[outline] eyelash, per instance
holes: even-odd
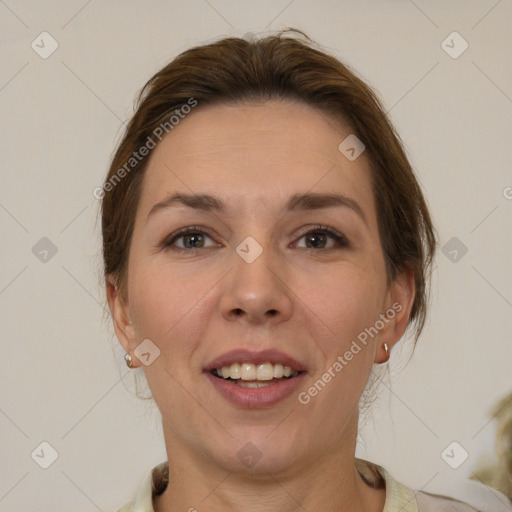
[[[178,231],[163,240],[159,246],[165,250],[171,250],[183,253],[194,253],[199,250],[208,248],[201,247],[197,248],[190,248],[172,247],[175,241],[189,234],[205,234],[212,238],[212,237],[208,230],[199,226],[189,226]],[[314,233],[323,232],[335,240],[338,248],[347,248],[351,246],[345,236],[326,226],[320,225],[315,225],[308,231],[302,234],[299,238],[299,240],[307,235]],[[325,249],[304,248],[311,251],[320,251],[318,250],[328,251],[336,248],[337,247]]]

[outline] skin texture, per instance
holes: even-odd
[[[154,503],[156,511],[200,510],[291,511],[299,510],[382,511],[386,492],[369,488],[354,469],[359,403],[373,364],[385,362],[384,341],[390,349],[401,337],[406,327],[414,292],[413,276],[404,273],[388,286],[379,235],[369,164],[364,153],[351,163],[337,148],[351,132],[349,126],[343,126],[314,109],[296,101],[272,101],[234,105],[199,106],[154,148],[143,182],[129,257],[127,299],[122,301],[112,279],[106,289],[117,336],[124,349],[132,354],[135,367],[142,366],[132,351],[145,339],[150,339],[162,353],[144,372],[161,415],[170,469],[170,486]],[[248,410],[233,405],[220,395],[202,371],[217,356],[239,347],[254,351],[275,348],[307,364],[307,374],[298,392],[307,390],[349,347],[358,334],[375,323],[396,302],[403,308],[306,406],[298,402],[296,392],[273,407]],[[350,207],[336,206],[318,210],[286,212],[283,207],[291,194],[310,192],[340,193],[357,202],[364,213],[365,221]],[[154,204],[177,192],[213,194],[228,203],[228,212],[204,212],[179,205],[146,217]],[[210,231],[194,244],[199,248],[181,253],[158,245],[181,228],[197,225]],[[250,235],[264,250],[254,262],[248,263],[237,254],[236,247]],[[310,231],[318,232],[317,224],[331,227],[348,238],[348,247],[340,246],[323,231],[315,248]],[[249,441],[258,447],[262,458],[250,469],[236,455]],[[174,240],[174,247],[195,247],[186,237]]]

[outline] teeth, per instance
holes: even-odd
[[[238,386],[246,388],[258,388],[270,386],[273,384],[269,382],[257,382],[253,381],[249,382],[241,380],[238,380],[236,383]]]
[[[288,366],[284,366],[278,363],[274,365],[269,362],[257,365],[249,363],[234,363],[231,365],[216,369],[217,374],[220,378],[245,381],[269,381],[273,379],[279,379],[285,377],[293,377],[297,376],[299,372]],[[244,387],[261,387],[264,385],[255,382],[244,384]]]
[[[277,365],[274,365],[274,369],[273,374],[274,378],[282,378],[284,375],[284,369],[283,365],[279,364],[275,364]]]
[[[264,381],[271,380],[274,378],[273,371],[273,365],[270,363],[266,363],[258,365],[257,370],[256,379],[260,381]]]
[[[241,379],[244,380],[256,380],[257,372],[256,366],[252,364],[244,363],[241,366]]]
[[[229,377],[232,379],[240,379],[241,377],[241,368],[239,364],[237,363],[235,363],[231,365],[229,371]]]

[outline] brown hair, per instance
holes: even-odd
[[[358,77],[336,58],[316,48],[308,36],[296,29],[287,29],[275,35],[249,41],[233,37],[189,49],[182,53],[153,76],[144,86],[137,99],[136,110],[116,151],[103,187],[102,218],[104,277],[114,276],[121,297],[127,298],[126,282],[129,251],[142,180],[149,158],[135,159],[134,155],[142,146],[150,147],[149,142],[164,126],[167,133],[171,130],[170,116],[186,112],[183,106],[279,99],[298,100],[327,114],[332,118],[347,121],[353,132],[363,143],[372,168],[372,176],[382,246],[389,282],[402,270],[413,269],[416,290],[408,325],[416,324],[416,341],[425,323],[427,305],[427,286],[436,243],[436,238],[426,203],[400,140],[375,93]]]

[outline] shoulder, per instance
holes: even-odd
[[[376,475],[378,472],[385,481],[386,493],[386,500],[383,512],[393,512],[397,511],[406,512],[512,512],[512,503],[506,496],[492,488],[474,481],[466,480],[455,489],[447,495],[431,493],[411,488],[398,481],[383,467],[371,462],[356,458],[356,467],[370,486],[377,486],[378,479]]]
[[[447,512],[455,511],[466,512],[512,512],[512,503],[505,495],[490,487],[477,482],[467,480],[455,489],[453,491],[450,496],[447,496],[421,491],[416,492],[416,497],[419,512],[428,512],[432,511]]]
[[[160,494],[164,491],[168,481],[168,462],[163,462],[152,469],[140,486],[133,500],[128,503],[116,512],[154,512],[153,503],[153,497]]]

